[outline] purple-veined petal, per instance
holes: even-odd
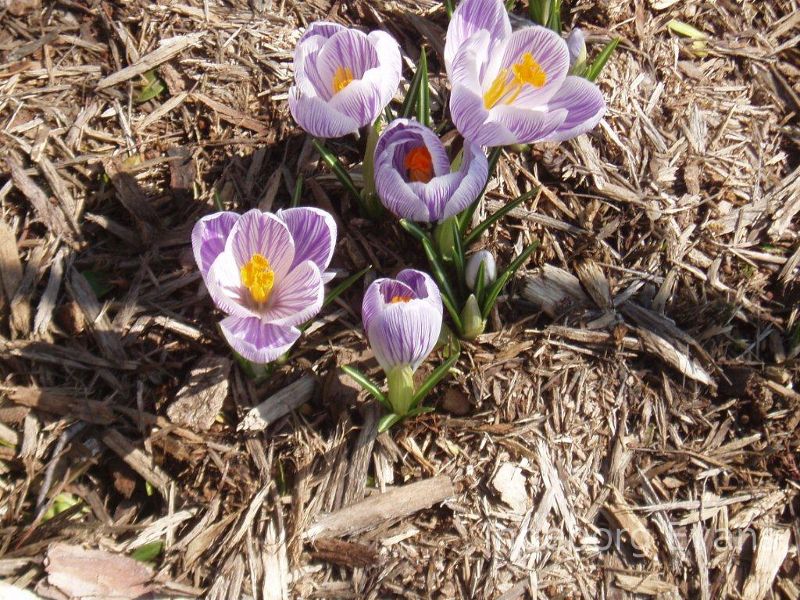
[[[328,101],[334,95],[329,81],[324,81],[321,77],[318,70],[318,55],[327,40],[320,36],[313,36],[302,43],[298,44],[294,53],[294,72],[295,82],[302,95],[319,96]]]
[[[420,146],[424,145],[430,154],[435,176],[445,175],[450,172],[450,161],[444,146],[438,136],[429,128],[423,125],[414,119],[397,118],[382,132],[376,145],[375,153],[376,157],[381,156],[390,151],[390,146],[397,146],[401,144],[406,147]]]
[[[293,262],[295,252],[293,240],[288,228],[284,222],[273,214],[264,212],[257,209],[252,209],[241,216],[232,229],[225,249],[231,252],[239,269],[252,259],[254,254],[260,254],[268,260],[276,280],[281,280],[289,270]]]
[[[372,282],[368,287],[364,295],[362,302],[362,320],[365,330],[369,330],[374,317],[386,307],[394,296],[406,296],[415,297],[415,291],[404,283],[388,278],[379,278]]]
[[[266,323],[255,317],[240,317],[230,316],[220,321],[220,329],[228,344],[245,359],[258,364],[265,364],[280,358],[297,341],[301,332],[294,327],[272,323]]]
[[[373,69],[366,73],[363,79],[355,80],[331,98],[329,105],[333,110],[351,119],[361,127],[371,124],[386,106],[383,102],[383,98],[381,78],[382,69]]]
[[[303,323],[318,313],[322,306],[324,298],[324,286],[319,268],[315,263],[309,260],[300,264],[289,272],[286,276],[280,279],[276,278],[274,287],[265,309],[261,314],[261,318],[265,321],[285,325],[295,326]]]
[[[293,86],[289,92],[288,104],[291,114],[300,127],[314,136],[320,138],[334,138],[343,136],[357,131],[360,125],[357,121],[335,110],[322,98],[302,93],[299,87]]]
[[[593,129],[599,122],[605,113],[606,104],[598,86],[581,77],[569,76],[558,92],[549,102],[547,108],[551,110],[568,110],[565,121],[552,133],[546,139],[550,141],[561,141],[572,138]]]
[[[346,29],[346,27],[338,23],[323,21],[317,21],[310,24],[299,40],[298,45],[303,43],[313,36],[318,36],[324,39],[328,39],[340,31]]]
[[[511,35],[511,24],[504,3],[500,0],[464,0],[456,7],[449,24],[446,39],[444,55],[447,74],[451,77],[451,68],[456,55],[465,41],[481,30],[487,31],[492,44],[500,42]]]
[[[419,222],[429,222],[429,213],[427,207],[420,197],[413,192],[411,187],[391,163],[385,161],[380,164],[376,164],[375,173],[375,181],[377,194],[383,205],[396,216]]]
[[[252,304],[248,290],[243,287],[241,282],[240,269],[230,251],[222,251],[212,264],[205,279],[208,292],[216,306],[225,313],[236,316],[245,317],[255,315],[248,307]]]
[[[383,31],[374,31],[368,34],[368,39],[375,49],[377,53],[382,73],[380,80],[382,89],[382,97],[381,101],[384,107],[389,104],[397,91],[402,75],[402,59],[398,42],[389,34]]]
[[[488,177],[488,160],[479,146],[475,144],[465,144],[464,157],[461,168],[462,178],[458,187],[448,200],[441,216],[442,221],[461,212],[477,199],[486,184]]]
[[[566,41],[569,52],[570,62],[570,67],[574,66],[577,63],[586,61],[586,53],[585,36],[583,32],[580,28],[574,28],[567,37]]]
[[[321,209],[313,207],[298,207],[278,211],[278,215],[286,224],[294,240],[295,254],[292,267],[307,260],[313,261],[322,272],[327,268],[333,255],[337,234],[336,222],[329,213]]]
[[[565,109],[557,109],[548,111],[540,110],[532,110],[504,105],[493,108],[491,112],[491,118],[505,127],[514,137],[514,143],[532,143],[546,139],[563,123],[568,113]]]
[[[444,220],[447,205],[453,195],[458,189],[464,178],[464,173],[459,171],[436,177],[422,185],[422,197],[428,211],[429,218],[426,222],[438,222]]]
[[[443,313],[443,307],[440,292],[438,287],[432,278],[427,273],[413,269],[404,269],[397,274],[397,281],[408,285],[414,292],[416,297],[426,302],[441,316]]]
[[[331,90],[335,92],[333,86],[335,74],[341,69],[347,69],[354,81],[361,79],[367,71],[379,66],[380,62],[376,50],[365,33],[354,29],[345,28],[336,33],[327,40],[323,48],[317,55],[317,68],[322,81],[327,81]]]
[[[240,217],[236,212],[223,211],[202,217],[194,226],[191,237],[192,247],[195,259],[201,274],[204,279],[217,256],[224,250],[227,238],[233,226]]]
[[[450,100],[450,109],[453,122],[463,137],[480,146],[494,147],[517,143],[516,137],[501,123],[489,120],[489,111],[484,108],[482,97],[464,85],[457,84],[453,88]]]
[[[442,322],[442,315],[437,313],[430,303],[419,299],[389,304],[372,319],[367,334],[371,346],[376,358],[386,373],[395,366],[408,365],[414,372],[434,348],[440,334]]]
[[[538,88],[528,84],[524,85],[513,101],[514,106],[529,108],[536,108],[546,103],[557,91],[566,78],[569,67],[569,52],[565,41],[551,29],[539,26],[531,26],[514,32],[510,38],[502,59],[501,67],[511,70],[514,64],[520,62],[524,53],[530,53],[546,75],[546,84]],[[484,93],[492,83],[488,77],[484,82]]]

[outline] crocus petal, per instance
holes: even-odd
[[[310,37],[318,36],[324,39],[328,39],[340,31],[346,29],[346,27],[337,23],[324,21],[317,21],[310,24],[298,42],[299,45],[307,41]]]
[[[464,178],[464,174],[461,171],[437,177],[422,186],[422,197],[428,211],[428,219],[424,222],[436,222],[444,220],[444,216],[448,204],[453,195],[455,194]]]
[[[364,295],[362,302],[362,320],[365,330],[369,330],[374,317],[381,312],[393,297],[400,296],[415,297],[415,291],[406,284],[389,278],[379,278],[369,285]]]
[[[500,0],[463,0],[454,11],[449,24],[446,39],[444,55],[446,69],[449,77],[451,73],[451,67],[456,55],[465,41],[481,29],[488,32],[492,42],[498,42],[508,37],[511,33],[511,24],[504,3]]]
[[[238,213],[224,211],[208,215],[200,219],[195,225],[192,232],[191,239],[194,256],[202,277],[205,279],[209,269],[218,256],[224,249],[227,237],[239,217]]]
[[[408,183],[404,180],[399,172],[390,164],[376,165],[375,178],[376,190],[383,205],[396,216],[418,222],[429,222],[429,211],[422,199],[414,193]]]
[[[272,323],[266,323],[255,317],[237,317],[231,316],[221,320],[220,327],[223,335],[230,346],[245,359],[258,364],[265,364],[280,358],[297,341],[301,332],[294,327]]]
[[[383,102],[383,93],[381,81],[382,69],[373,69],[366,73],[363,79],[353,81],[345,88],[332,97],[329,103],[330,108],[347,117],[357,124],[359,128],[372,123],[386,106]]]
[[[344,28],[328,39],[324,46],[317,56],[317,67],[321,78],[329,83],[333,92],[333,84],[336,73],[341,69],[346,69],[354,80],[360,80],[367,71],[376,67],[380,64],[376,49],[372,45],[367,35],[360,31],[354,29]]]
[[[532,26],[516,31],[511,35],[505,50],[501,65],[505,68],[510,68],[521,60],[523,54],[530,53],[546,75],[546,84],[538,88],[528,84],[524,85],[519,93],[513,101],[514,106],[530,108],[536,108],[547,102],[558,90],[566,78],[569,67],[569,52],[565,41],[556,33],[549,28],[538,26]],[[484,92],[492,82],[487,79],[484,83]]]
[[[462,179],[458,187],[448,200],[441,215],[439,220],[445,220],[461,212],[477,199],[486,184],[488,177],[488,160],[480,147],[475,144],[465,145],[463,164],[460,170]]]
[[[453,122],[463,137],[480,146],[494,147],[518,143],[516,136],[512,133],[501,123],[489,120],[489,111],[485,109],[482,97],[464,85],[455,85],[452,90],[450,102],[450,109]]]
[[[267,307],[261,314],[262,320],[283,325],[295,326],[303,323],[318,313],[322,306],[324,295],[324,287],[320,270],[316,264],[310,260],[300,264],[281,279],[276,278],[275,287],[267,303]]]
[[[427,301],[413,299],[408,301],[391,304],[375,316],[367,333],[369,341],[378,362],[386,372],[397,366],[408,365],[414,372],[434,348],[441,330],[442,316],[435,311]]]
[[[318,72],[318,55],[327,40],[320,36],[313,36],[297,46],[294,53],[294,66],[295,82],[298,88],[298,95],[319,96],[328,101],[334,95],[329,81],[324,81]]]
[[[273,214],[254,209],[245,213],[237,222],[232,229],[225,249],[231,252],[239,269],[250,261],[254,254],[261,254],[269,261],[270,267],[278,281],[288,272],[293,262],[295,252],[292,237],[286,224]]]
[[[580,28],[574,28],[567,37],[566,41],[569,52],[570,62],[571,67],[580,62],[585,61],[586,57],[586,53],[585,36],[583,32]]]
[[[547,136],[547,141],[561,141],[572,138],[588,131],[595,127],[605,114],[606,104],[601,92],[596,85],[581,77],[569,76],[559,91],[550,101],[546,107],[550,110],[567,110],[566,119],[554,132]]]
[[[276,214],[285,222],[293,238],[295,247],[295,254],[292,268],[307,260],[312,260],[322,272],[328,267],[333,255],[337,234],[337,227],[334,219],[328,212],[314,207],[300,207],[281,210]]]
[[[298,86],[293,86],[289,92],[288,103],[291,114],[300,127],[314,136],[320,138],[337,138],[358,131],[361,124],[352,118],[333,109],[324,99],[302,93]]]
[[[217,307],[224,312],[230,315],[245,317],[255,315],[248,307],[250,303],[250,296],[248,291],[242,286],[239,266],[230,251],[222,251],[212,264],[205,280],[209,294]]]
[[[414,291],[416,297],[428,303],[434,311],[441,316],[443,313],[443,307],[440,292],[438,287],[432,278],[426,273],[413,269],[405,269],[397,273],[396,280],[407,285]]]
[[[381,156],[388,151],[389,146],[408,142],[412,144],[415,142],[419,145],[424,145],[430,154],[435,176],[443,175],[450,172],[450,161],[444,146],[439,138],[430,128],[423,125],[414,119],[397,118],[383,131],[376,145],[375,156]]]
[[[490,115],[494,121],[503,125],[514,137],[514,143],[531,143],[547,139],[564,121],[567,115],[566,109],[559,108],[551,111],[532,110],[504,105],[493,108]]]
[[[368,38],[376,50],[382,72],[381,82],[382,86],[382,103],[383,107],[389,104],[397,91],[402,75],[402,61],[399,44],[391,35],[383,31],[374,31],[368,34]]]

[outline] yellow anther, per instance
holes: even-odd
[[[510,73],[508,68],[503,68],[494,80],[488,90],[483,94],[484,108],[491,109],[499,103],[510,104],[516,99],[522,90],[524,85],[529,85],[538,89],[547,83],[547,74],[530,52],[526,52],[521,57],[520,61],[511,66]]]
[[[332,87],[334,94],[338,93],[348,86],[354,79],[352,70],[347,67],[340,66],[337,69],[333,77],[332,83]]]
[[[400,303],[406,303],[412,300],[412,296],[406,295],[397,295],[393,297],[392,297],[390,301],[391,304]]]
[[[261,254],[255,253],[251,258],[240,270],[241,281],[244,287],[248,289],[253,300],[258,303],[264,302],[268,299],[274,284],[274,273],[271,268],[268,260]]]

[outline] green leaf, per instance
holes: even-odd
[[[295,186],[290,204],[290,207],[294,208],[298,206],[303,189],[303,179],[302,175],[298,175],[297,180],[296,178]]]
[[[499,159],[502,153],[502,147],[494,147],[490,152],[488,158],[488,173],[486,181],[481,192],[476,199],[459,217],[460,227],[462,236],[466,234],[466,231],[470,224],[474,213],[484,196],[489,179],[493,176]],[[465,248],[468,244],[463,244]]]
[[[423,126],[430,127],[431,122],[430,107],[430,89],[427,59],[427,54],[424,47],[421,52],[418,69],[420,72],[420,82],[417,103],[417,119]]]
[[[350,276],[329,292],[325,297],[323,303],[323,307],[327,306],[348,289],[359,279],[365,275],[373,266],[369,265],[357,273]]]
[[[455,217],[450,220],[450,225],[452,228],[452,234],[454,246],[453,256],[452,256],[456,271],[456,274],[462,298],[465,292],[465,260],[463,247],[460,232],[458,220]]]
[[[437,367],[419,388],[413,397],[411,405],[412,409],[418,407],[427,395],[449,372],[451,368],[456,362],[460,356],[460,352],[454,352],[447,360]]]
[[[506,0],[505,5],[505,7],[507,11],[511,11],[514,7],[516,0]]]
[[[151,542],[138,547],[130,554],[130,557],[141,562],[152,562],[162,553],[164,545],[163,541],[157,540],[158,541]]]
[[[443,1],[448,18],[452,17],[454,10],[453,4],[452,0],[443,0]]]
[[[384,415],[379,421],[378,426],[378,433],[383,433],[389,429],[404,418],[403,416],[392,413]]]
[[[463,242],[464,247],[469,246],[479,239],[482,234],[492,225],[521,204],[534,196],[538,193],[538,187],[532,190],[523,194],[488,217],[467,235]]]
[[[584,77],[589,81],[594,82],[601,72],[620,42],[620,38],[614,38],[614,39],[604,46],[604,47],[588,68],[586,70]]]
[[[100,299],[114,289],[113,285],[109,281],[109,276],[106,272],[91,270],[87,270],[81,272],[81,273],[87,281],[98,299]]]
[[[360,194],[348,172],[336,156],[328,150],[320,140],[313,139],[312,143],[324,161],[329,167],[340,182],[348,191],[360,207],[362,204],[362,199]]]
[[[399,114],[404,118],[410,118],[413,110],[417,107],[420,88],[423,73],[421,67],[422,55],[425,53],[424,48],[420,47],[420,62],[417,67],[416,71],[410,85]]]
[[[484,319],[488,318],[490,312],[503,288],[510,279],[519,268],[539,246],[539,242],[535,241],[526,248],[521,253],[498,278],[488,290],[485,303],[482,309],[482,315]]]
[[[485,291],[485,277],[486,279],[485,270],[485,262],[481,259],[476,275],[475,288],[474,292],[479,305],[479,306],[483,307],[483,302]]]
[[[348,365],[340,367],[342,368],[340,369],[353,379],[364,389],[383,405],[387,410],[392,411],[392,408],[386,397],[372,381],[364,374],[356,368]]]
[[[158,96],[166,90],[165,84],[156,76],[155,71],[151,70],[144,74],[145,83],[142,88],[134,97],[134,101],[137,103],[143,103],[152,99]]]
[[[550,5],[547,26],[548,27],[555,32],[560,35],[562,27],[561,22],[561,10],[562,0],[551,0]]]

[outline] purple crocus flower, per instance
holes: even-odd
[[[330,22],[317,22],[310,25],[299,41],[294,54],[295,85],[289,90],[289,107],[293,117],[304,130],[319,138],[335,138],[351,133],[373,122],[395,95],[401,76],[401,58],[398,44],[390,34],[377,30],[368,34]]]
[[[336,239],[336,225],[331,215],[319,208],[290,208],[273,214],[254,209],[241,216],[232,212],[220,212],[201,218],[192,231],[192,243],[195,259],[210,295],[219,309],[229,315],[220,322],[221,332],[232,348],[247,360],[261,364],[275,360],[288,350],[301,335],[298,326],[318,313],[323,303],[324,285],[334,274],[324,272],[331,260]]]
[[[433,131],[414,120],[396,118],[381,135],[377,143],[375,153],[375,183],[378,195],[386,208],[399,217],[419,222],[440,222],[464,210],[477,198],[486,182],[488,174],[488,162],[481,148],[475,144],[465,143],[463,157],[459,169],[451,173],[451,164],[444,146]]]
[[[439,290],[430,276],[417,270],[407,269],[399,272],[396,279],[381,278],[374,281],[367,289],[362,304],[362,318],[369,342],[379,364],[389,376],[398,369],[408,368],[413,373],[433,349],[438,339],[442,324],[443,307]]]
[[[512,32],[509,18],[502,0],[463,0],[454,12],[448,28],[445,49],[445,64],[452,88],[450,107],[453,122],[464,137],[481,146],[495,146],[542,141],[562,141],[592,129],[605,113],[605,102],[598,87],[586,79],[569,75],[570,55],[566,42],[556,33],[545,27],[531,26]]]

